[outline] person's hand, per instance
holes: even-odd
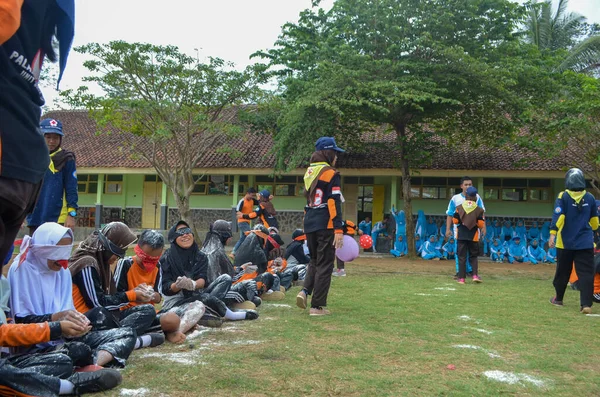
[[[363,231],[359,229],[358,231],[358,235],[361,236],[365,233]]]
[[[192,291],[196,290],[196,285],[195,281],[185,276],[181,277],[179,277],[176,282],[176,286],[181,289]]]
[[[481,237],[484,238],[486,236],[487,230],[485,226],[481,229]]]
[[[68,215],[65,222],[64,226],[74,231],[76,224],[76,220],[72,216]]]
[[[51,321],[57,321],[61,322],[64,321],[68,321],[77,325],[81,327],[87,327],[90,323],[89,319],[81,313],[75,310],[67,310],[60,312],[54,313],[51,317]]]
[[[60,321],[61,330],[62,336],[69,338],[73,338],[85,335],[85,334],[91,330],[91,325],[83,326],[70,321],[64,320],[66,321]]]
[[[549,248],[553,248],[555,247],[555,243],[556,235],[552,234],[551,233],[548,242]]]
[[[153,295],[153,300],[152,298],[153,303],[160,303],[162,299],[162,297],[158,292],[154,292]]]
[[[243,217],[243,216],[242,212],[238,211],[237,213],[236,211],[236,215],[237,219],[242,219]]]
[[[446,235],[444,235],[448,238],[452,237],[452,230],[448,228],[446,230]]]
[[[149,292],[145,285],[145,284],[138,286],[134,288],[134,292],[136,293],[136,302],[141,303],[147,303],[151,301],[153,297],[153,294]]]
[[[341,233],[335,233],[334,238],[333,246],[337,249],[341,249],[343,246],[343,234]]]

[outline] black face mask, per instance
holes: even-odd
[[[183,236],[187,234],[191,234],[193,235],[192,229],[188,227],[184,228],[182,228],[175,231],[175,233],[178,237]]]
[[[126,250],[118,246],[111,241],[101,232],[99,232],[98,235],[100,241],[103,246],[108,250],[107,253],[110,253],[115,255],[120,258],[122,258],[125,256]],[[109,259],[111,255],[109,255]]]

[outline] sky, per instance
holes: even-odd
[[[185,52],[193,55],[197,49],[201,57],[214,56],[235,63],[240,69],[254,62],[248,58],[255,51],[272,47],[286,22],[296,22],[301,11],[311,6],[311,0],[113,0],[76,0],[76,21],[74,47],[92,42],[105,43],[114,40],[122,40],[130,42],[147,42],[160,45],[175,45]],[[84,83],[80,80],[87,74],[83,64],[85,57],[71,50],[68,63],[61,85],[61,89],[76,88]],[[600,0],[569,0],[569,10],[586,16],[589,22],[600,23]],[[43,87],[48,109],[56,108],[57,93],[53,87]],[[327,9],[333,4],[334,0],[323,0],[321,6]]]

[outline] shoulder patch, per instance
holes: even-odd
[[[561,199],[564,193],[564,191],[560,192],[558,195],[558,199]]]
[[[554,211],[556,214],[560,214],[562,211],[561,207],[559,206],[557,206]]]
[[[324,182],[328,183],[332,180],[336,173],[337,172],[333,169],[327,169],[329,170],[325,170],[319,177],[320,180]]]

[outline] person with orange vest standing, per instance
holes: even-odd
[[[251,220],[248,216],[255,213],[255,207],[259,205],[259,204],[256,198],[256,191],[253,187],[249,187],[247,191],[245,196],[238,203],[236,210],[237,219],[239,232],[240,232],[240,237],[232,250],[232,254],[235,255],[235,253],[246,237],[246,233],[250,232],[251,228]],[[244,215],[247,215],[245,218]]]

